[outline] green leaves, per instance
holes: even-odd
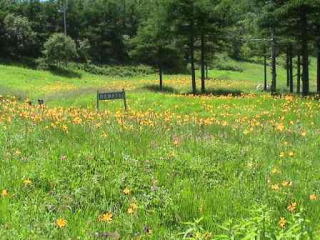
[[[66,63],[77,56],[76,44],[75,43],[70,37],[66,36],[63,34],[57,33],[59,34],[53,34],[44,45],[44,51],[43,51],[45,58],[49,64],[55,64]]]

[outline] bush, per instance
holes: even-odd
[[[43,52],[45,61],[49,64],[49,65],[54,64],[60,65],[61,63],[65,64],[76,57],[77,55],[76,45],[73,39],[60,33],[55,33],[50,37],[44,45],[44,50]]]

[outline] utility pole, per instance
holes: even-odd
[[[66,37],[67,35],[67,14],[68,4],[68,0],[64,0],[63,12],[64,22],[64,33]]]

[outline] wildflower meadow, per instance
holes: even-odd
[[[149,86],[157,76],[136,77],[122,80],[109,80],[93,75],[84,75],[83,79],[60,78],[58,83],[50,73],[2,65],[2,73],[11,68],[18,70],[17,77],[12,76],[7,83],[7,92],[0,97],[0,239],[195,239],[200,240],[219,239],[320,239],[320,191],[319,184],[320,168],[319,157],[320,105],[317,97],[303,98],[291,95],[276,96],[247,90],[257,84],[250,80],[242,82],[228,80],[228,88],[241,89],[240,93],[233,91],[229,94],[189,95],[183,88],[190,83],[186,76],[167,76],[167,85],[176,91],[156,92]],[[95,109],[95,83],[99,89],[109,87],[113,89],[127,88],[129,111],[124,111],[122,101],[102,102],[100,112]],[[46,103],[40,106],[33,100],[42,96]],[[211,80],[210,84],[218,86],[224,84],[223,80]],[[28,78],[33,78],[42,84],[33,85],[28,83]],[[92,82],[85,83],[87,78],[93,78]],[[62,92],[64,84],[70,86]],[[17,84],[21,78],[26,80]]]

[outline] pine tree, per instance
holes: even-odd
[[[149,14],[149,18],[141,24],[136,37],[131,40],[132,49],[130,52],[131,57],[134,58],[143,63],[148,63],[155,66],[159,69],[159,84],[160,90],[163,90],[163,73],[164,69],[172,71],[177,70],[181,57],[175,47],[173,43],[171,34],[168,27],[167,20],[167,9],[166,0],[157,0],[152,11],[152,14]]]

